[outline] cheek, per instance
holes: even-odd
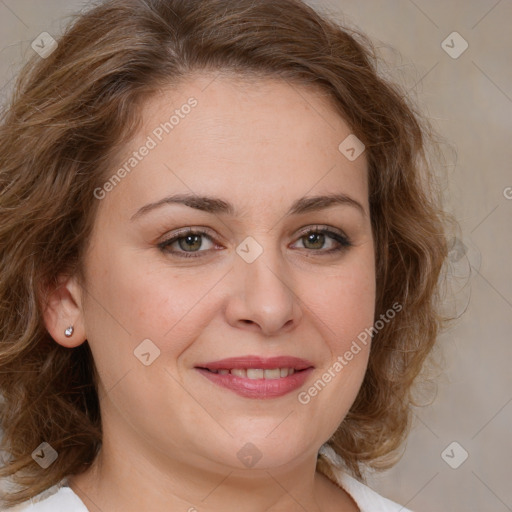
[[[305,282],[301,297],[307,297],[304,302],[314,314],[312,318],[318,317],[318,327],[325,334],[324,338],[329,341],[331,352],[338,354],[343,353],[354,339],[362,332],[373,325],[375,310],[375,298],[376,290],[374,265],[372,255],[367,252],[356,254],[344,266],[340,266],[336,273],[332,272],[326,279],[318,279],[319,275],[310,278]]]
[[[211,268],[201,272],[193,269],[177,269],[160,261],[155,264],[150,256],[139,253],[139,261],[134,257],[121,256],[118,260],[119,265],[111,274],[111,289],[116,290],[120,301],[116,309],[130,332],[127,351],[122,345],[127,337],[119,330],[118,348],[127,352],[128,356],[117,364],[132,366],[138,371],[140,364],[133,356],[133,352],[143,340],[150,339],[160,351],[154,366],[176,371],[182,356],[211,326],[212,319],[219,314],[221,307],[216,284],[225,272]],[[125,271],[132,266],[129,279],[124,279]],[[123,304],[120,311],[119,304]]]
[[[153,265],[149,265],[150,258],[129,250],[120,249],[114,242],[106,242],[94,255],[90,262],[88,275],[87,300],[85,311],[86,334],[105,389],[109,389],[129,371],[145,368],[136,357],[134,351],[144,340],[150,339],[163,354],[175,358],[185,348],[178,343],[184,344],[194,333],[184,333],[184,329],[190,329],[193,323],[185,321],[204,292],[202,286],[193,278],[186,282],[181,278],[176,278],[168,267],[155,273]]]
[[[355,265],[348,266],[326,280],[322,287],[316,287],[307,304],[311,319],[315,324],[316,331],[321,333],[322,343],[318,347],[319,352],[324,351],[325,356],[316,376],[310,383],[309,387],[304,387],[297,396],[300,407],[312,417],[323,418],[318,430],[328,436],[334,432],[348,412],[358,393],[366,371],[371,343],[371,339],[365,331],[373,325],[375,309],[375,276],[371,260],[366,264],[362,261]]]
[[[125,327],[124,332],[128,331],[133,340],[152,336],[162,340],[166,334],[173,330],[180,328],[181,321],[194,307],[205,293],[205,280],[196,278],[193,269],[187,273],[172,269],[156,259],[154,255],[127,248],[116,249],[112,243],[112,247],[105,245],[101,252],[97,253],[93,267],[95,268],[94,287],[98,301],[110,314],[106,321]]]

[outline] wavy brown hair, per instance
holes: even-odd
[[[364,480],[363,467],[385,468],[393,464],[410,425],[412,389],[446,319],[439,310],[442,270],[448,251],[446,235],[449,216],[442,210],[439,189],[426,148],[435,146],[434,132],[401,87],[378,73],[379,56],[373,43],[359,30],[346,27],[297,0],[112,0],[95,5],[72,20],[53,53],[46,60],[36,56],[23,67],[0,125],[0,393],[0,424],[4,432],[1,447],[8,457],[0,471],[0,476],[10,478],[14,487],[2,497],[6,507],[23,502],[71,474],[82,472],[93,460],[101,445],[101,417],[96,388],[97,377],[88,342],[70,350],[54,342],[44,326],[42,313],[48,291],[56,286],[59,273],[77,274],[84,282],[83,259],[99,205],[92,192],[111,176],[116,152],[140,129],[141,111],[155,92],[173,86],[197,71],[229,71],[243,77],[271,77],[322,91],[367,149],[370,208],[376,260],[376,320],[396,302],[404,309],[374,335],[366,376],[353,406],[329,442],[354,476]],[[59,457],[49,468],[43,470],[30,455],[43,440],[57,450]],[[319,469],[328,472],[319,459]]]

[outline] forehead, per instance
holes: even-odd
[[[349,161],[339,149],[339,144],[351,134],[350,127],[338,113],[325,93],[315,88],[302,86],[274,78],[246,78],[228,75],[200,74],[189,78],[171,89],[163,90],[142,105],[142,128],[123,150],[119,165],[126,161],[132,153],[152,139],[154,147],[136,166],[116,189],[124,190],[122,200],[127,204],[139,205],[144,200],[153,200],[164,191],[229,196],[232,203],[239,202],[264,205],[270,200],[288,198],[287,203],[308,193],[343,192],[354,194],[363,203],[367,198],[367,184],[366,159],[364,153],[354,161]]]

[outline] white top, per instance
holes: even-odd
[[[331,447],[326,444],[320,448],[320,452],[328,459],[339,486],[343,488],[355,501],[361,512],[411,512],[411,511],[390,500],[383,497],[369,487],[359,481],[342,470],[339,457]],[[9,512],[89,512],[86,506],[78,496],[67,484],[66,478],[59,483],[36,496],[30,500],[9,510]]]

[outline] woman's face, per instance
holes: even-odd
[[[83,338],[89,342],[100,378],[100,396],[105,440],[121,450],[201,465],[272,468],[315,453],[343,420],[358,392],[368,363],[369,343],[346,357],[358,335],[374,324],[375,262],[369,210],[366,160],[364,152],[354,160],[349,138],[340,151],[339,146],[352,132],[324,98],[305,88],[279,81],[237,82],[227,76],[197,75],[176,89],[152,99],[144,108],[143,128],[126,148],[112,174],[125,164],[125,170],[96,194],[101,203],[86,261],[86,286],[81,302]],[[312,197],[337,194],[348,198],[342,202],[310,201]],[[162,200],[178,195],[189,195],[188,204]],[[185,227],[201,233],[187,237]]]

